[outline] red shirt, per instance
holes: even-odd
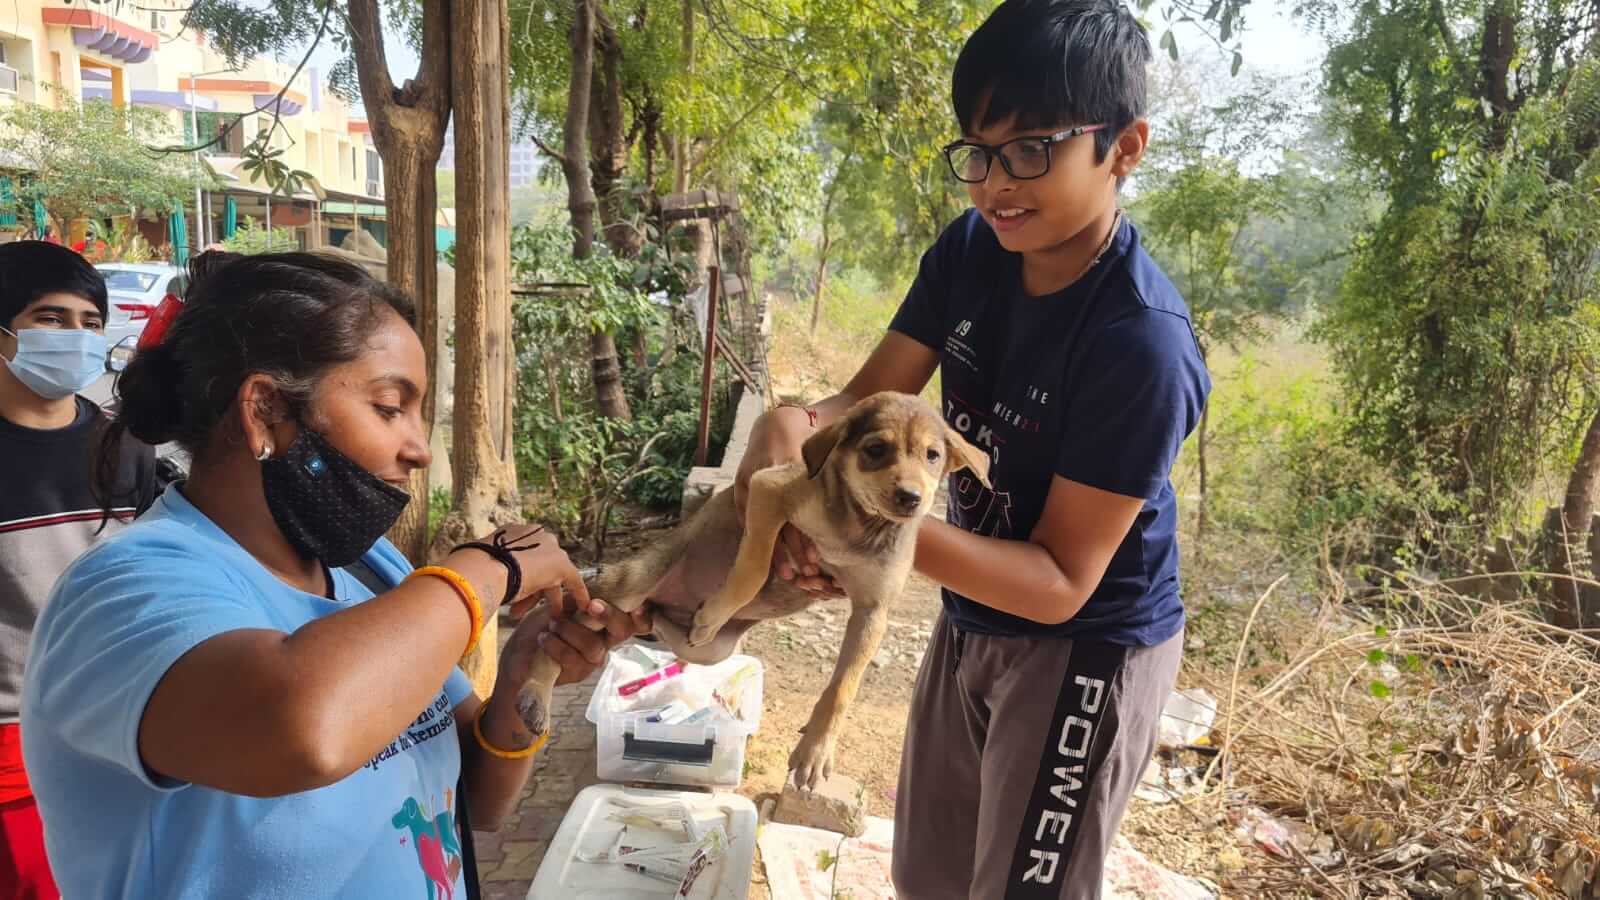
[[[24,769],[19,724],[14,723],[0,725],[0,805],[31,796],[31,789]]]

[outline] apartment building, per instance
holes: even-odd
[[[532,140],[524,137],[511,144],[509,151],[509,187],[513,189],[524,187],[534,183],[542,165],[539,148]],[[453,124],[446,129],[444,145],[437,168],[441,171],[453,171],[455,158]],[[513,112],[512,121],[514,130],[518,120],[517,113]]]
[[[183,0],[142,0],[138,3],[103,0],[16,0],[0,6],[0,104],[23,101],[55,106],[60,96],[150,107],[169,115],[174,131],[195,143],[218,140],[202,153],[223,184],[219,189],[200,191],[186,205],[189,239],[195,248],[225,237],[244,220],[292,230],[301,247],[339,245],[358,227],[386,243],[381,163],[366,122],[326,86],[315,68],[295,69],[300,60],[280,61],[259,58],[234,69],[201,36],[181,28]],[[242,150],[266,130],[287,165],[311,175],[304,189],[292,197],[275,196],[242,168]],[[163,223],[143,223],[155,241],[165,241]]]

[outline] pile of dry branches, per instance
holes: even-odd
[[[1532,608],[1472,604],[1437,583],[1390,595],[1386,628],[1323,617],[1317,633],[1303,633],[1287,664],[1245,671],[1242,665],[1263,595],[1246,626],[1230,683],[1215,685],[1224,703],[1213,742],[1224,749],[1211,766],[1227,793],[1230,819],[1244,838],[1269,849],[1267,866],[1250,866],[1226,891],[1235,896],[1600,898],[1600,640],[1547,625]]]

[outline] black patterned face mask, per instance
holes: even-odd
[[[303,427],[300,436],[278,457],[261,463],[264,495],[272,517],[293,548],[304,558],[316,559],[335,569],[354,563],[393,526],[411,499],[408,493],[374,476],[330,445],[320,434]]]

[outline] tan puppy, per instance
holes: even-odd
[[[799,785],[812,787],[830,774],[838,727],[886,630],[888,602],[902,590],[912,565],[919,520],[931,509],[939,486],[949,473],[966,467],[987,485],[988,457],[956,434],[927,403],[911,395],[883,392],[860,401],[839,420],[811,437],[803,446],[803,462],[762,470],[752,478],[744,533],[741,537],[731,489],[717,493],[695,516],[634,557],[600,572],[589,585],[590,594],[628,612],[649,601],[655,606],[655,633],[668,648],[689,662],[713,665],[735,652],[745,631],[756,622],[794,614],[822,600],[770,574],[770,564],[781,527],[791,522],[816,543],[823,571],[832,576],[849,596],[852,609],[832,679],[818,701],[789,763]],[[544,658],[521,694],[524,719],[536,736],[546,732],[556,665]],[[667,584],[662,580],[681,559],[680,577]]]

